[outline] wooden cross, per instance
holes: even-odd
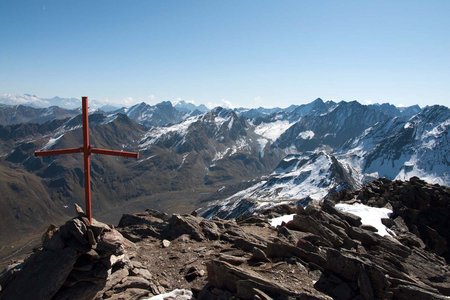
[[[54,150],[42,151],[37,151],[33,154],[36,156],[48,156],[62,154],[83,153],[84,159],[84,177],[85,199],[85,205],[86,213],[90,223],[92,224],[91,196],[90,183],[90,156],[92,153],[99,154],[128,157],[134,158],[138,159],[138,153],[122,151],[118,151],[91,147],[89,140],[88,113],[88,97],[82,97],[82,112],[83,134],[83,147],[77,148],[71,148]]]

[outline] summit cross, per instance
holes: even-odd
[[[91,196],[90,181],[90,157],[92,153],[99,154],[115,156],[119,156],[133,158],[139,158],[139,153],[113,150],[111,150],[91,147],[89,140],[88,111],[88,97],[82,97],[82,113],[83,135],[83,147],[75,148],[70,148],[53,150],[41,151],[35,151],[34,155],[38,157],[49,156],[63,154],[83,153],[84,159],[84,177],[85,199],[85,204],[86,214],[88,218],[90,223],[92,224]]]

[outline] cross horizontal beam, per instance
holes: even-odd
[[[79,147],[81,148],[75,148],[59,149],[55,150],[39,151],[35,151],[34,154],[36,157],[40,157],[56,155],[63,154],[70,154],[83,152],[83,147]]]
[[[91,148],[90,151],[91,153],[107,155],[116,156],[120,156],[124,157],[135,158],[137,159],[139,156],[139,154],[134,152],[121,151],[117,150],[111,150],[99,148]]]
[[[90,153],[107,155],[114,156],[119,156],[133,158],[138,158],[139,154],[134,152],[130,152],[117,150],[111,150],[99,148],[91,148],[87,151]],[[36,157],[53,156],[51,155],[67,154],[80,153],[84,151],[83,147],[79,147],[81,148],[72,148],[52,150],[42,151],[35,151],[34,154]]]

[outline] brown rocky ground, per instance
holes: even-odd
[[[145,299],[177,289],[186,289],[160,299],[191,299],[210,299],[450,299],[450,268],[444,257],[448,250],[448,240],[444,228],[450,202],[448,188],[428,184],[415,178],[408,182],[377,181],[357,192],[341,194],[319,206],[309,206],[305,209],[286,206],[280,206],[253,217],[237,221],[216,219],[208,220],[192,215],[168,215],[152,210],[143,213],[123,216],[117,228],[96,222],[92,225],[88,224],[82,213],[59,228],[50,227],[44,236],[42,248],[38,249],[24,262],[11,266],[0,275],[0,299]],[[334,209],[334,201],[361,202],[377,206],[391,206],[394,212],[389,219],[382,220],[394,233],[395,237],[381,237],[369,226],[362,225],[359,217]],[[270,227],[268,220],[274,216],[296,213],[293,220],[276,228]],[[431,208],[438,205],[438,214]],[[423,229],[434,234],[424,235]]]

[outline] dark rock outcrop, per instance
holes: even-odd
[[[24,262],[18,265],[2,274],[0,281],[2,288],[0,299],[93,299],[99,291],[105,288],[109,279],[111,271],[117,264],[124,262],[126,249],[130,249],[134,246],[111,226],[99,222],[93,219],[91,225],[81,209],[77,207],[78,217],[71,219],[58,228],[52,224],[42,237],[42,247],[38,249]]]
[[[338,201],[355,198],[364,204],[377,207],[390,206],[394,213],[390,220],[385,220],[385,225],[400,232],[399,238],[416,244],[422,241],[428,249],[450,261],[450,188],[442,186],[429,184],[422,180],[416,177],[412,177],[409,181],[392,181],[385,179],[379,179],[367,185],[360,190],[353,192],[344,192],[335,196],[333,200]],[[409,232],[417,236],[412,238]]]

